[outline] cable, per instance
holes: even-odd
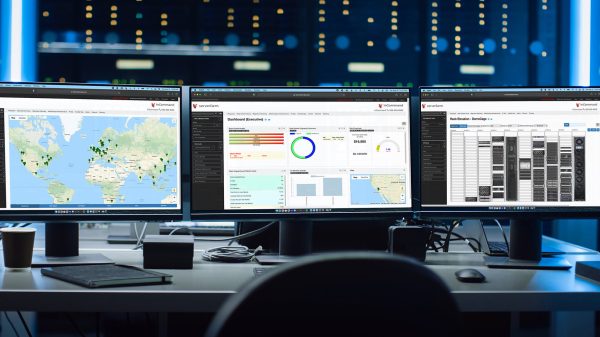
[[[234,236],[227,238],[215,239],[199,238],[195,238],[196,241],[219,242],[228,241],[232,241],[242,239],[256,235],[261,233],[265,231],[273,225],[279,222],[277,221],[273,221],[268,224],[258,229],[242,234],[235,236]]]
[[[28,337],[32,337],[31,331],[30,330],[27,324],[20,311],[17,311],[17,313],[27,333]]]
[[[234,263],[247,262],[251,260],[258,252],[262,251],[262,247],[260,246],[253,250],[251,250],[245,246],[238,246],[234,247],[228,246],[223,247],[219,247],[213,248],[207,250],[202,254],[202,258],[207,261],[220,262],[227,262]]]
[[[170,231],[168,235],[172,235],[179,230],[185,229],[186,230],[191,234],[191,229],[190,231],[189,227],[179,227],[177,228],[176,228],[171,231]]]
[[[510,251],[510,247],[509,242],[506,235],[504,230],[500,222],[496,219],[494,219],[494,220],[500,229],[504,239],[505,243],[507,247],[507,253],[511,252]]]
[[[4,310],[4,314],[7,320],[13,331],[17,337],[20,337],[20,335],[17,330],[15,326],[12,321],[8,315],[9,314],[5,311]]]

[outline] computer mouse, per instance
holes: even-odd
[[[485,281],[485,275],[484,275],[476,269],[469,268],[467,269],[462,269],[455,272],[455,274],[458,280],[462,282],[473,283],[480,283]]]

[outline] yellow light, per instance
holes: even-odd
[[[436,2],[432,2],[432,7],[437,8],[438,7],[438,3]]]
[[[282,8],[278,8],[277,10],[277,14],[281,15],[284,14],[284,10]]]
[[[93,10],[93,6],[91,5],[87,5],[85,9],[87,11],[92,11]]]
[[[321,15],[323,15],[327,12],[323,9],[321,9],[317,12]]]
[[[455,5],[456,8],[461,8],[461,3],[460,2],[456,2]]]
[[[392,1],[391,5],[394,6],[398,6],[398,2],[396,1]]]
[[[168,21],[164,20],[161,21],[161,26],[167,26],[168,25]]]
[[[49,17],[49,15],[50,15],[48,11],[44,11],[43,13],[43,17]]]
[[[438,20],[436,19],[432,19],[431,23],[434,24],[438,24]]]
[[[460,50],[455,50],[455,55],[460,55],[461,54]]]
[[[234,27],[234,23],[232,22],[228,22],[227,25],[228,28],[233,28]]]
[[[367,42],[367,46],[369,47],[373,47],[374,46],[374,42],[370,40]]]
[[[432,35],[431,40],[433,41],[437,41],[438,39],[439,38],[435,35]]]
[[[321,16],[320,18],[319,16],[319,22],[325,22],[325,17]]]
[[[507,49],[507,45],[506,44],[502,44],[502,49]]]
[[[318,46],[324,46],[325,45],[325,41],[323,40],[319,40],[318,44],[320,45]]]
[[[86,41],[87,43],[91,43],[92,42],[92,38],[90,37],[86,37]]]
[[[234,20],[234,15],[228,15],[227,18],[227,20],[231,20],[230,21]]]
[[[141,37],[137,37],[135,41],[139,44],[140,43],[142,43],[143,39]]]
[[[258,15],[253,15],[252,20],[254,21],[258,21],[260,19]]]
[[[479,25],[485,25],[485,21],[483,20],[479,20]]]
[[[509,18],[508,17],[508,16],[505,12],[503,15],[502,13],[502,18],[505,19]]]
[[[479,3],[479,8],[483,9],[485,6],[485,4],[483,3]]]
[[[481,49],[485,48],[484,47],[484,44],[483,43],[479,43],[478,47]]]
[[[59,82],[63,83],[67,82],[66,81],[65,77],[60,77],[59,80]]]
[[[438,30],[437,26],[432,26],[431,30],[433,31],[437,31]]]
[[[319,53],[324,53],[325,52],[325,48],[321,47],[318,49]]]
[[[349,15],[349,10],[345,9],[342,11],[343,16],[344,15]]]
[[[92,30],[91,29],[87,29],[86,31],[86,35],[92,35]]]
[[[541,55],[542,57],[546,57],[548,55],[546,51],[542,51]]]
[[[433,55],[437,55],[438,51],[437,53],[437,49],[436,51],[435,49],[431,51],[432,56]]]
[[[479,50],[479,52],[478,52],[480,56],[484,56],[485,52],[483,50]]]
[[[136,31],[136,36],[140,36],[143,35],[143,31],[139,29],[137,30]]]
[[[461,41],[461,37],[459,36],[455,36],[455,41],[458,41],[456,42]]]
[[[460,32],[461,31],[461,27],[459,26],[455,26],[455,30],[456,32]]]
[[[503,42],[507,42],[507,37],[502,37],[501,40]]]
[[[161,15],[161,19],[167,19],[168,17],[167,13],[162,13]]]
[[[110,23],[111,26],[116,26],[118,22],[116,21],[118,20],[111,20]]]
[[[139,45],[136,45],[136,50],[142,50],[143,48],[141,44],[137,44]]]
[[[86,12],[86,18],[89,19],[93,18],[93,14],[88,12],[87,14]]]
[[[394,16],[398,16],[398,12],[396,10],[392,10],[394,11],[391,11],[391,15]]]
[[[280,39],[277,40],[277,45],[279,46],[283,46],[284,44],[284,40]]]
[[[228,8],[228,11],[227,12],[231,14],[235,12],[235,9],[233,8]]]
[[[396,26],[395,24],[391,26],[391,30],[395,30],[394,31],[398,29],[397,24]]]
[[[254,22],[252,26],[254,28],[259,28],[260,26],[260,24],[258,22]]]
[[[479,18],[484,18],[485,16],[485,14],[483,13],[479,13]]]
[[[397,23],[398,19],[397,21],[397,18],[392,18],[391,21],[391,23]]]
[[[117,11],[118,9],[119,8],[115,5],[112,5],[110,9],[112,10],[110,11]]]
[[[461,44],[457,42],[458,43],[454,43],[456,44],[454,45],[456,49],[460,49],[461,45]]]
[[[111,13],[111,16],[109,17],[113,18],[113,19],[118,17],[117,13]]]
[[[370,16],[367,20],[368,23],[374,23],[374,19],[371,17]]]
[[[320,39],[323,39],[327,36],[323,33],[320,33],[319,36]]]
[[[204,38],[202,42],[204,44],[209,44],[210,42],[210,40],[208,38]]]
[[[437,48],[437,44],[438,43],[434,42],[432,43],[431,44],[432,49],[433,48]]]
[[[502,6],[503,9],[507,9],[508,8],[508,4],[504,3]]]
[[[253,45],[259,45],[260,43],[261,42],[257,39],[253,39],[252,42]]]

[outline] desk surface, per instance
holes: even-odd
[[[0,267],[0,310],[60,311],[147,312],[215,312],[227,297],[234,293],[255,276],[255,267],[265,268],[254,263],[226,264],[202,261],[200,257],[201,251],[196,250],[193,270],[161,270],[173,275],[173,284],[166,285],[89,289],[41,275],[40,270],[34,269],[30,272],[9,272]],[[567,311],[600,310],[600,283],[575,276],[574,267],[567,271],[489,269],[484,266],[483,254],[459,251],[448,253],[428,253],[426,264],[445,281],[452,291],[462,311]],[[101,253],[119,263],[142,266],[142,251],[132,251],[130,246],[109,246],[98,240],[82,241],[81,253]],[[486,275],[487,282],[479,284],[468,284],[457,281],[453,272],[466,267],[474,267]],[[600,254],[578,247],[584,252],[563,255],[574,265],[576,260],[600,260]],[[570,245],[557,240],[546,238],[555,244]],[[36,248],[36,253],[44,253],[40,248]],[[211,247],[217,244],[199,245]]]

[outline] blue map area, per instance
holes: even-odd
[[[45,131],[38,144],[47,149],[50,141],[59,146],[60,152],[56,154],[48,166],[38,170],[36,176],[22,164],[20,152],[11,140],[9,147],[10,167],[9,181],[11,207],[41,208],[54,207],[82,208],[89,207],[177,207],[176,203],[161,205],[161,201],[170,195],[176,194],[178,179],[177,165],[170,165],[158,178],[155,186],[146,175],[140,182],[133,172],[127,176],[119,192],[124,198],[112,204],[105,204],[100,186],[93,184],[86,180],[86,173],[90,167],[88,160],[91,156],[90,145],[96,145],[106,129],[111,128],[120,133],[132,130],[135,126],[144,122],[148,118],[110,117],[98,117],[84,116],[79,129],[67,141],[63,135],[63,125],[59,116],[50,115],[46,116],[29,116],[27,121],[46,120],[56,133],[49,132],[49,128],[44,128],[34,123],[34,129],[29,131]],[[75,192],[68,202],[57,204],[47,190],[52,182],[61,183]],[[10,130],[24,127],[25,121],[19,120],[9,120],[9,141],[10,139]],[[170,118],[162,118],[158,121],[169,126],[176,127],[176,121]],[[112,167],[104,162],[99,164],[105,167]]]
[[[358,175],[352,175],[350,180],[351,198],[351,205],[362,205],[383,204],[388,203],[375,187],[371,183],[371,179],[357,179]],[[360,175],[361,178],[365,175]]]

